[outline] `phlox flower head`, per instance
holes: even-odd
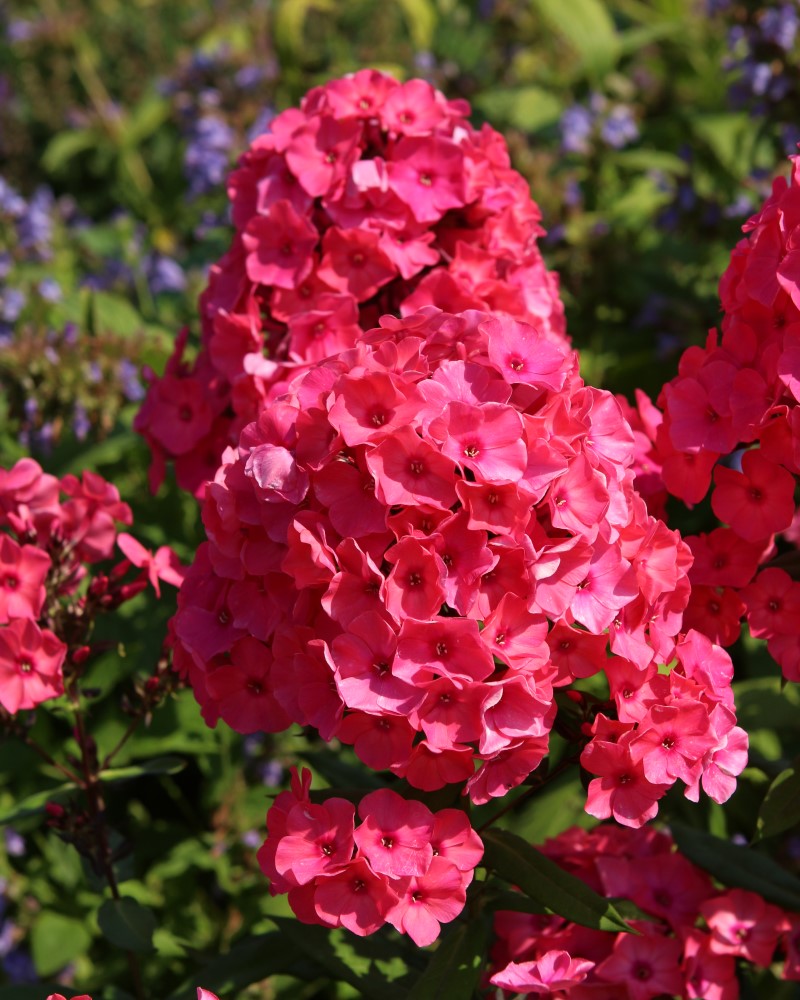
[[[371,934],[388,922],[420,946],[431,944],[439,935],[440,925],[454,920],[462,911],[473,873],[483,854],[483,845],[462,810],[446,809],[433,814],[423,803],[406,799],[387,787],[366,795],[358,805],[359,825],[355,824],[355,807],[344,799],[330,798],[320,805],[308,801],[309,785],[293,771],[292,790],[279,796],[267,815],[267,838],[257,856],[273,893],[288,893],[289,903],[302,921],[334,927],[342,926],[362,937]]]
[[[405,316],[423,308],[500,310],[537,327],[535,356],[512,358],[524,383],[526,370],[561,379],[560,354],[545,345],[566,343],[557,278],[545,269],[538,247],[540,213],[523,178],[511,168],[504,140],[487,125],[477,131],[468,121],[469,107],[464,101],[450,101],[423,79],[400,83],[384,73],[368,69],[313,89],[300,104],[271,119],[267,130],[256,136],[227,180],[234,230],[228,251],[213,267],[201,300],[202,340],[195,361],[184,361],[185,334],[180,335],[163,377],[154,377],[135,424],[153,450],[152,484],[161,480],[167,460],[174,460],[179,485],[201,495],[204,481],[212,478],[225,446],[236,444],[241,429],[277,394],[296,369],[351,348],[382,314]],[[359,405],[355,398],[342,405],[344,413]]]

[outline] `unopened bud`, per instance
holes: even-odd
[[[91,646],[85,645],[74,649],[70,655],[71,662],[78,667],[87,661],[91,653]]]
[[[124,559],[113,567],[109,574],[111,580],[115,581],[124,577],[127,572],[131,568],[132,564],[128,559]]]
[[[53,819],[61,819],[65,814],[65,809],[57,803],[52,801],[47,801],[44,808],[46,813]]]
[[[585,700],[582,692],[578,690],[570,689],[565,692],[566,696],[573,702],[578,705],[583,704]]]

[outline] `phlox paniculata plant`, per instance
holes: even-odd
[[[663,387],[658,408],[639,393],[637,411],[628,413],[637,429],[637,482],[655,513],[662,509],[667,492],[690,506],[700,503],[710,492],[710,508],[718,523],[707,532],[685,538],[694,558],[689,574],[693,589],[683,620],[721,646],[730,646],[739,638],[741,621],[746,619],[752,636],[763,639],[787,680],[800,681],[800,642],[797,625],[800,612],[800,590],[795,496],[800,460],[800,158],[794,156],[790,179],[778,178],[766,203],[744,226],[745,237],[737,244],[719,287],[724,314],[719,331],[711,330],[704,346],[689,348],[681,358],[678,375]]]
[[[632,486],[631,432],[613,395],[583,385],[574,354],[521,321],[470,310],[455,316],[430,307],[402,320],[388,316],[355,347],[301,371],[243,432],[238,449],[228,449],[202,504],[207,537],[181,591],[175,625],[175,665],[187,675],[209,724],[222,720],[242,732],[281,731],[292,723],[314,727],[323,739],[348,743],[368,767],[405,778],[410,787],[426,791],[459,784],[475,805],[503,796],[535,771],[547,754],[558,689],[602,672],[608,680],[610,699],[590,704],[573,692],[585,709],[581,763],[593,775],[586,809],[637,828],[657,813],[657,802],[679,778],[693,799],[701,788],[720,802],[728,798],[746,761],[746,736],[735,724],[729,657],[698,633],[679,633],[688,591],[689,551],[678,535],[650,516]],[[309,884],[293,870],[298,913],[331,922],[323,904],[308,905]],[[334,865],[331,853],[314,880],[333,878],[332,867],[375,865],[353,853],[348,839]],[[372,879],[383,902],[359,927],[376,928],[398,904]],[[353,820],[326,816],[313,822],[349,828]],[[271,861],[266,870],[285,877],[287,869]],[[656,664],[673,662],[673,670],[663,675]]]
[[[192,362],[184,358],[187,337],[182,333],[163,376],[154,379],[135,424],[153,449],[152,483],[162,480],[166,461],[173,460],[179,485],[202,496],[204,481],[213,477],[225,446],[236,445],[240,433],[265,404],[279,397],[297,370],[351,348],[384,313],[403,317],[431,304],[450,312],[472,309],[500,311],[535,324],[545,338],[564,342],[564,320],[556,276],[546,270],[538,246],[540,212],[523,177],[511,168],[505,140],[487,125],[477,130],[467,121],[467,102],[450,101],[423,79],[400,83],[377,70],[363,70],[310,91],[300,106],[280,113],[246,151],[227,182],[235,231],[229,252],[213,267],[200,303],[202,333],[200,352]]]

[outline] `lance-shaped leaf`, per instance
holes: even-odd
[[[800,881],[767,856],[753,849],[737,845],[696,829],[673,822],[671,830],[680,851],[690,860],[727,886],[742,888],[758,893],[772,903],[796,911],[800,911]]]
[[[489,943],[490,921],[483,915],[468,919],[466,923],[458,923],[439,944],[428,965],[409,993],[408,1000],[469,1000],[479,983],[485,967],[485,954]]]
[[[755,841],[783,832],[800,824],[800,758],[796,758],[790,767],[779,774],[772,783],[761,805],[757,822]]]
[[[482,833],[485,847],[483,864],[509,883],[515,885],[530,898],[542,904],[546,911],[585,926],[614,932],[632,931],[613,903],[594,892],[581,880],[565,871],[518,836],[507,831],[492,830]]]

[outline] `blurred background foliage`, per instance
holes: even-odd
[[[188,561],[202,536],[195,502],[168,485],[154,498],[147,488],[148,454],[130,426],[143,392],[143,368],[162,369],[181,324],[197,330],[196,301],[210,263],[223,254],[229,239],[224,176],[250,140],[316,83],[365,66],[426,78],[501,131],[543,212],[547,264],[560,273],[571,336],[588,382],[630,395],[637,386],[656,393],[688,344],[701,342],[719,314],[716,286],[745,220],[764,197],[800,138],[800,18],[795,2],[754,3],[718,0],[172,0],[4,0],[0,8],[0,442],[3,467],[29,452],[54,474],[91,467],[113,481],[134,510],[136,535],[151,548],[169,542]],[[127,931],[97,921],[104,890],[77,853],[42,822],[44,799],[70,800],[52,773],[14,740],[0,743],[0,814],[6,835],[0,842],[0,999],[42,1000],[42,981],[72,982],[107,1000],[124,1000],[127,972],[119,940],[141,951],[148,996],[192,998],[192,984],[217,989],[224,998],[365,996],[370,975],[384,983],[420,961],[392,938],[389,958],[338,936],[277,937],[275,918],[288,913],[285,900],[268,898],[255,858],[269,796],[296,759],[311,763],[317,786],[364,783],[349,750],[325,757],[304,733],[242,739],[224,728],[208,731],[186,689],[166,703],[114,759],[121,776],[109,776],[109,822],[119,832],[118,877],[125,894],[141,904]],[[730,807],[670,802],[669,815],[720,835],[751,839],[765,786],[798,751],[796,694],[780,693],[775,667],[754,647],[737,697],[744,726],[753,726],[754,761]],[[156,662],[172,606],[143,594],[107,627],[111,650],[91,668],[92,730],[102,752],[109,752],[126,727],[121,701]],[[579,779],[574,774],[551,784],[509,823],[536,843],[575,822],[587,823]],[[55,752],[76,750],[66,722],[55,711],[37,713],[35,735]],[[771,844],[782,864],[797,872],[800,842],[786,837]],[[341,963],[357,971],[341,983]],[[267,986],[248,987],[277,970]]]

